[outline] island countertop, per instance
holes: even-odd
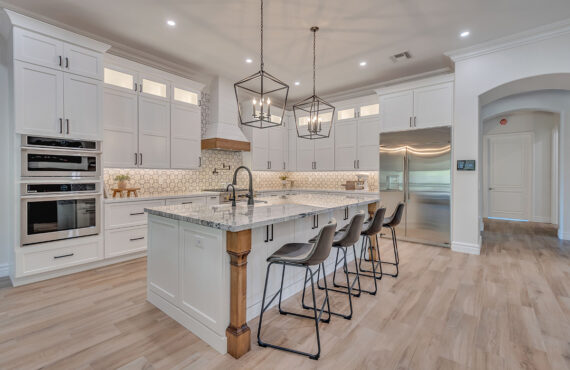
[[[231,204],[213,205],[177,205],[147,208],[145,210],[148,214],[201,225],[214,228],[233,232],[237,232],[258,227],[287,221],[344,208],[351,206],[358,206],[373,203],[380,200],[379,194],[354,194],[348,195],[334,194],[305,194],[291,195],[276,197],[264,197],[256,198],[256,204],[252,206],[240,202],[235,208]]]

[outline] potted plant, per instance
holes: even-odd
[[[287,186],[287,181],[288,177],[286,175],[283,175],[279,176],[280,179],[284,188]]]
[[[131,179],[130,178],[128,175],[121,175],[123,174],[115,176],[114,180],[117,181],[117,185],[118,189],[122,190],[126,189],[127,185],[127,181]]]

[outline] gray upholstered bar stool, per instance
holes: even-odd
[[[383,272],[383,275],[387,275],[393,277],[397,277],[399,273],[399,259],[397,239],[395,228],[399,225],[403,216],[404,208],[404,203],[400,202],[397,206],[392,215],[388,218],[384,219],[383,226],[389,228],[391,232],[394,254],[394,262],[389,262],[381,261],[381,264],[385,264],[395,266],[396,272],[393,274]]]
[[[314,284],[314,277],[322,266],[324,272],[324,261],[329,255],[331,250],[337,223],[333,218],[330,223],[323,227],[316,238],[314,243],[290,243],[286,244],[270,256],[267,260],[269,264],[267,268],[257,336],[258,344],[263,347],[270,347],[306,356],[316,360],[319,358],[321,349],[319,331],[319,322],[321,321],[326,323],[330,321],[330,306],[326,281],[325,284],[325,297],[321,307],[317,309]],[[305,318],[314,319],[315,325],[318,349],[317,353],[313,354],[264,342],[261,339],[261,331],[264,311],[266,311],[278,295],[279,297],[278,309],[280,313],[285,315],[287,314]],[[285,311],[281,307],[281,303],[285,270],[286,266],[305,268],[305,276],[304,287],[310,280],[313,298],[313,315],[307,315]],[[280,288],[270,300],[268,304],[265,303],[270,269],[275,264],[279,264],[283,266],[281,277],[281,281]],[[327,312],[328,316],[326,319],[321,319],[323,312]],[[318,270],[312,271],[311,266],[318,266]],[[305,296],[305,288],[303,291],[303,303]]]
[[[331,314],[339,316],[349,320],[352,318],[353,311],[352,302],[352,296],[360,297],[360,280],[358,270],[356,268],[356,276],[351,283],[348,272],[347,260],[348,250],[351,246],[354,254],[355,262],[357,259],[355,245],[358,242],[364,221],[365,215],[363,210],[352,217],[347,227],[343,230],[336,232],[332,246],[337,249],[333,275],[333,285],[339,289],[321,287],[319,283],[320,277],[320,267],[317,276],[318,288],[345,294],[348,294],[349,308],[349,313],[346,314],[330,311]],[[336,269],[341,262],[346,279],[346,285],[336,284]],[[356,283],[358,283],[358,293],[353,292]],[[312,307],[305,305],[303,300],[303,307],[306,309],[312,309]],[[323,268],[324,280],[326,284],[326,273]],[[342,257],[339,261],[339,252],[342,251]],[[310,243],[316,239],[314,238],[309,240]]]
[[[386,208],[378,208],[375,212],[373,217],[365,222],[360,236],[363,236],[362,245],[359,261],[355,260],[356,272],[348,271],[351,274],[358,274],[360,278],[362,276],[374,278],[374,290],[365,290],[360,288],[359,291],[368,293],[372,295],[376,294],[378,289],[376,280],[382,278],[382,268],[378,246],[378,236],[382,229]],[[372,236],[376,238],[376,250],[378,258],[377,262],[374,258],[366,259],[366,248],[370,249],[373,248],[371,241]],[[363,269],[362,265],[363,255],[365,260],[371,262],[371,266],[372,270]]]

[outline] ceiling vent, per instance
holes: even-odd
[[[405,52],[398,53],[390,57],[391,61],[395,63],[411,59],[411,55],[410,55],[409,51],[403,51]]]

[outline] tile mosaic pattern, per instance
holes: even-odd
[[[346,189],[340,185],[342,185],[349,181],[357,180],[357,175],[361,174],[365,174],[369,176],[368,182],[370,191],[378,191],[378,172],[352,171],[346,172],[337,171],[335,172],[293,172],[288,174],[289,178],[294,181],[294,187],[302,189],[314,189],[333,190]]]

